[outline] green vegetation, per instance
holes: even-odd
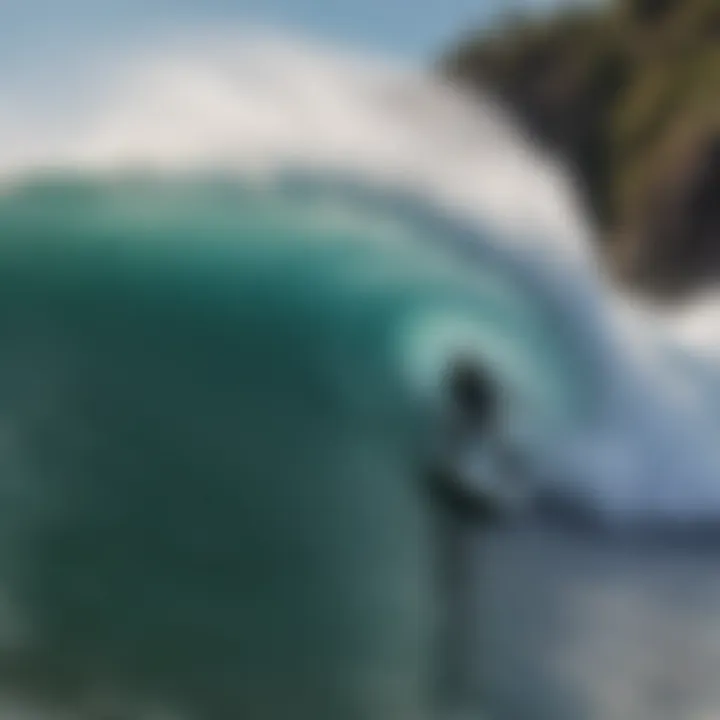
[[[720,278],[720,0],[618,0],[611,4],[584,6],[538,20],[512,18],[488,32],[467,38],[440,60],[441,71],[456,81],[492,93],[509,105],[536,139],[562,155],[579,179],[580,185],[602,231],[610,267],[625,280],[657,294],[674,294]]]

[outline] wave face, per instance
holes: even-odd
[[[135,689],[149,686],[207,709],[207,697],[266,707],[269,719],[306,701],[314,717],[351,717],[347,697],[377,698],[367,717],[420,718],[422,710],[409,706],[417,639],[422,620],[417,519],[407,495],[447,361],[468,352],[488,367],[507,400],[506,440],[522,455],[528,475],[538,486],[581,498],[613,522],[715,520],[720,511],[720,372],[706,327],[716,319],[714,300],[668,317],[618,296],[604,282],[569,179],[517,133],[498,109],[409,71],[322,51],[301,43],[241,36],[239,40],[180,41],[108,61],[108,85],[99,91],[77,85],[77,104],[49,128],[18,105],[12,143],[0,148],[5,173],[0,202],[0,368],[5,571],[14,601],[34,629],[25,643],[59,666]],[[294,595],[293,614],[273,617],[270,595],[250,598],[233,568],[242,567],[262,585],[262,569],[248,559],[262,554],[290,584],[319,551],[335,586],[272,587],[272,598]],[[278,699],[263,672],[280,644],[289,664],[313,642],[318,666],[308,668],[302,692],[317,685],[322,704],[289,693]],[[328,672],[354,646],[353,685],[328,692]],[[338,596],[347,601],[353,622],[324,637],[317,617],[331,616]],[[227,676],[231,667],[256,668],[255,695]],[[263,637],[237,617],[238,603],[256,603],[246,614],[277,634]],[[141,610],[117,624],[118,609],[132,607],[139,587],[146,588]],[[382,662],[364,656],[371,634],[376,646],[390,636]],[[287,550],[287,528],[299,529],[308,545]],[[389,517],[375,517],[369,498],[383,496]],[[363,691],[378,673],[384,676],[385,695]],[[332,535],[346,551],[336,553],[326,540]],[[397,527],[407,527],[408,542],[397,542]],[[268,522],[279,530],[264,547]]]

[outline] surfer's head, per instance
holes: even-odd
[[[466,422],[475,426],[486,426],[496,411],[497,402],[496,391],[492,381],[487,373],[479,363],[462,358],[458,358],[449,366],[446,382],[447,392],[454,411],[459,412]]]

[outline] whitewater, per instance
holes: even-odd
[[[588,506],[611,526],[694,524],[720,521],[720,306],[713,294],[672,310],[660,310],[613,287],[600,265],[592,232],[568,172],[521,134],[509,116],[489,99],[472,97],[423,71],[255,30],[198,33],[101,53],[68,82],[61,107],[52,107],[29,87],[8,95],[8,113],[0,122],[0,316],[5,348],[0,368],[3,492],[2,573],[12,601],[2,623],[4,646],[32,647],[35,634],[51,639],[40,654],[85,675],[195,703],[202,717],[232,718],[210,698],[234,698],[228,667],[247,662],[260,681],[244,700],[266,708],[270,718],[321,693],[327,718],[347,717],[344,694],[318,690],[345,650],[394,637],[413,638],[424,613],[414,550],[394,541],[395,521],[373,515],[366,498],[385,493],[400,518],[407,500],[389,479],[407,472],[437,409],[445,369],[454,357],[469,355],[488,368],[507,401],[503,441],[520,456],[530,485]],[[281,533],[264,551],[278,566],[273,598],[296,595],[290,615],[226,582],[238,560],[225,549],[247,541],[251,556],[262,529],[252,514],[237,528],[237,505],[268,514],[278,493],[302,509],[322,510],[325,497],[378,527],[369,548],[360,545],[361,525],[333,523],[333,513],[270,517],[308,538],[295,559],[285,559]],[[388,642],[383,660],[363,663],[350,694],[371,718],[420,718],[423,710],[405,706],[418,654],[411,642]],[[325,646],[317,640],[326,630],[315,615],[335,608],[311,583],[297,596],[295,569],[315,553],[334,571],[333,589],[352,609]],[[275,647],[287,643],[290,668],[314,633],[320,671],[308,666],[284,699],[263,684]],[[383,559],[382,572],[365,585],[347,573],[355,553]],[[278,637],[261,638],[232,603],[249,603],[253,613],[267,612]],[[199,456],[216,472],[205,497],[177,478],[190,477]],[[123,633],[108,620],[136,605],[138,587],[149,588]],[[352,560],[325,547],[326,537],[341,536]],[[379,586],[385,603],[403,605],[392,622],[380,614]],[[234,472],[260,481],[230,488],[220,481]],[[175,550],[162,544],[179,536],[187,540]],[[172,458],[179,437],[188,457]],[[347,497],[329,490],[340,476]],[[149,453],[153,466],[123,448]],[[167,585],[153,582],[169,566]],[[201,556],[216,573],[194,564]]]

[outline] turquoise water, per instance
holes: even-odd
[[[415,720],[426,715],[434,593],[429,572],[430,512],[417,480],[437,411],[433,391],[442,376],[442,361],[459,350],[471,352],[493,368],[509,399],[551,421],[586,422],[591,407],[579,391],[579,364],[555,314],[499,265],[472,266],[449,251],[434,227],[389,202],[379,203],[349,192],[308,186],[254,186],[226,181],[95,180],[83,177],[36,181],[0,198],[0,423],[6,448],[1,460],[5,584],[32,634],[10,662],[14,684],[72,699],[99,687],[120,695],[148,697],[211,717]]]
[[[522,522],[462,537],[478,581],[451,626],[457,637],[475,637],[482,705],[492,720],[705,720],[717,716],[719,659],[714,634],[720,603],[713,543],[675,547],[674,539],[716,528],[720,496],[717,430],[720,425],[715,300],[681,309],[676,317],[620,296],[598,269],[570,176],[521,137],[489,101],[470,99],[424,74],[230,26],[165,41],[153,33],[135,47],[73,48],[85,74],[58,67],[62,99],[39,81],[10,96],[0,151],[0,716],[62,720],[168,720],[148,705],[179,711],[182,720],[447,720],[431,710],[439,603],[431,559],[437,550],[437,514],[418,483],[437,446],[445,365],[460,353],[483,363],[502,394],[501,441],[519,464],[518,475],[530,489],[548,490],[570,529]],[[630,534],[589,534],[578,499],[609,524]],[[632,545],[647,523],[660,530],[660,544]],[[9,709],[13,700],[49,703],[54,713]],[[474,703],[465,715],[483,717]]]

